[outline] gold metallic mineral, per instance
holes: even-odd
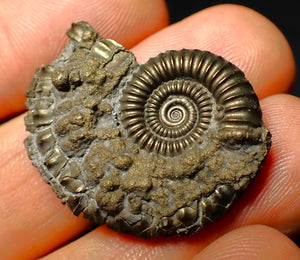
[[[226,60],[207,51],[191,50],[168,51],[150,59],[146,64],[138,65],[133,54],[115,41],[101,38],[87,22],[78,22],[67,33],[70,39],[61,55],[50,65],[44,66],[37,71],[26,94],[28,98],[26,105],[29,111],[25,119],[26,129],[32,133],[24,140],[28,155],[47,183],[51,185],[59,198],[71,208],[75,215],[82,213],[89,220],[99,225],[106,223],[111,229],[146,238],[153,236],[188,235],[198,232],[201,228],[222,216],[259,171],[271,145],[271,137],[263,122],[258,99],[252,87],[238,68]]]

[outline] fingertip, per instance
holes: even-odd
[[[259,225],[254,225],[250,226],[246,226],[232,231],[219,238],[208,246],[196,256],[192,259],[196,260],[207,259],[221,260],[248,259],[281,259],[300,259],[300,252],[296,245],[286,236],[281,233],[277,230],[267,226]]]

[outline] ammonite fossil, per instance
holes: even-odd
[[[138,65],[133,54],[114,41],[101,38],[87,22],[78,22],[67,33],[70,40],[61,55],[50,65],[42,66],[36,73],[27,93],[26,105],[30,111],[25,118],[26,127],[31,133],[24,142],[30,158],[46,182],[50,184],[59,198],[71,208],[75,215],[82,213],[89,220],[99,225],[106,223],[112,229],[142,237],[165,235],[188,235],[196,232],[225,213],[234,201],[241,190],[245,189],[260,169],[271,144],[270,132],[264,127],[258,99],[252,87],[238,68],[226,60],[207,51],[185,49],[169,51],[160,54],[143,65]]]

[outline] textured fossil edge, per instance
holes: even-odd
[[[154,222],[149,225],[149,221],[141,219],[137,220],[128,214],[120,214],[114,217],[108,214],[104,214],[94,197],[81,185],[80,180],[69,179],[68,175],[66,179],[72,184],[62,185],[62,181],[50,172],[49,169],[53,161],[57,171],[65,167],[68,160],[59,147],[53,147],[51,154],[48,154],[48,165],[45,164],[45,157],[40,155],[36,139],[39,131],[36,132],[35,119],[33,119],[36,113],[32,109],[37,89],[37,82],[39,78],[35,77],[27,93],[28,100],[27,107],[32,110],[25,118],[25,123],[28,131],[33,133],[24,140],[29,157],[44,179],[52,188],[59,198],[70,207],[75,215],[79,215],[82,211],[84,216],[98,225],[102,225],[106,222],[109,227],[118,231],[146,238],[149,237],[163,235],[169,236],[174,234],[183,235],[188,235],[198,232],[202,227],[215,220],[227,212],[230,207],[237,197],[239,192],[247,187],[250,181],[257,173],[260,169],[264,161],[263,159],[257,167],[257,171],[243,179],[241,179],[240,186],[234,187],[225,183],[221,183],[216,186],[214,191],[204,196],[201,201],[196,201],[190,206],[181,208],[173,215],[161,219],[159,223]],[[97,34],[87,23],[83,22],[73,25],[67,34],[71,39],[58,59],[53,62],[52,66],[58,66],[63,65],[70,57],[75,48],[89,49],[93,47]],[[265,143],[265,157],[271,145],[271,135],[263,125],[261,129],[262,139]],[[137,66],[134,55],[113,41],[113,46],[117,46],[120,50],[127,52],[134,61],[130,66],[130,71],[135,71]],[[51,118],[47,120],[47,114],[40,113],[48,109],[38,108],[37,111],[38,116],[44,116],[40,121],[46,125],[52,125]],[[38,73],[45,74],[42,77],[48,78],[51,73],[46,72],[52,68],[45,65]],[[63,80],[52,81],[61,91],[65,91],[65,85]],[[98,52],[100,58],[104,57],[104,60],[110,60],[114,57],[109,57],[110,52]],[[230,132],[223,135],[223,140],[230,140],[232,137]],[[129,80],[124,76],[123,84]],[[56,78],[64,79],[63,74]],[[53,91],[46,88],[42,91]],[[76,79],[76,75],[72,78]]]

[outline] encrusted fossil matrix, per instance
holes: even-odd
[[[146,64],[139,66],[133,54],[114,41],[101,38],[87,22],[78,22],[66,34],[71,38],[61,55],[51,64],[38,69],[26,94],[28,98],[26,105],[29,111],[25,119],[27,130],[31,132],[24,142],[29,156],[47,183],[51,185],[59,198],[71,208],[75,215],[82,213],[89,220],[99,225],[106,223],[112,229],[142,237],[165,235],[188,235],[196,232],[225,213],[236,198],[238,193],[245,188],[260,169],[271,144],[270,134],[263,124],[258,99],[249,83],[238,68],[226,60],[207,51],[193,50],[168,51],[150,59]]]

